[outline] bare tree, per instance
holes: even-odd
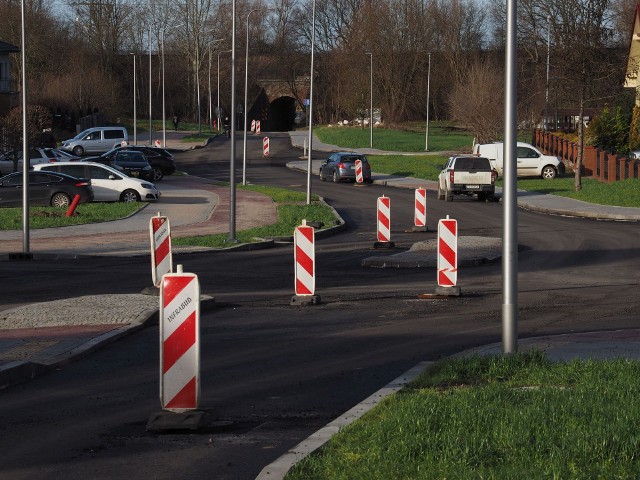
[[[484,143],[500,139],[504,128],[503,99],[504,84],[502,70],[498,66],[489,64],[485,62],[479,62],[472,65],[456,83],[450,96],[449,101],[452,120],[472,132],[478,143]]]
[[[13,154],[13,161],[14,173],[18,169],[18,153],[21,149],[23,134],[23,120],[22,107],[18,107],[13,109],[4,117],[0,119],[0,125],[3,129],[6,143],[3,147],[11,150]],[[51,114],[48,108],[38,105],[32,105],[27,107],[27,132],[28,144],[30,148],[38,146],[44,128],[51,128]],[[25,161],[24,165],[29,165]]]

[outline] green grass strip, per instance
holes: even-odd
[[[271,197],[277,205],[278,215],[278,222],[272,225],[257,227],[237,232],[236,237],[239,243],[251,243],[259,239],[283,237],[288,237],[292,236],[295,228],[300,225],[303,219],[308,221],[320,222],[327,228],[336,225],[336,219],[333,209],[323,203],[318,203],[318,196],[312,196],[313,203],[306,205],[306,193],[276,187],[252,185],[238,186],[238,189],[246,189],[259,192]],[[220,234],[173,238],[172,243],[179,246],[198,246],[214,248],[222,248],[236,245],[229,242],[228,233]]]
[[[293,468],[286,478],[293,479],[494,479],[624,479],[640,477],[640,362],[621,359],[612,361],[575,361],[568,363],[551,363],[539,352],[501,357],[478,357],[441,361],[405,389],[386,400],[360,420],[340,432],[317,454],[311,455]]]
[[[67,208],[45,207],[29,207],[29,226],[34,229],[94,223],[116,220],[127,217],[139,210],[147,204],[140,202],[100,202],[79,204],[71,217],[66,217]],[[0,208],[0,230],[19,230],[23,228],[22,217],[23,210],[20,206],[15,208]]]
[[[374,140],[373,148],[389,151],[406,152],[424,152],[426,144],[426,124],[420,125],[408,124],[402,129],[375,127],[373,133]],[[430,125],[428,146],[430,151],[471,151],[473,136],[463,130],[446,123],[432,122]],[[331,127],[319,126],[314,128],[314,132],[322,142],[347,148],[370,148],[370,129],[353,126]]]

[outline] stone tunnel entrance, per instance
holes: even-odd
[[[269,127],[270,131],[276,131],[280,132],[293,130],[294,126],[296,111],[296,102],[294,98],[287,96],[282,96],[270,103],[269,110]]]

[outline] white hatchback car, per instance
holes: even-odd
[[[61,172],[74,177],[90,179],[94,194],[94,201],[121,201],[125,202],[144,201],[158,201],[161,194],[153,183],[130,177],[109,166],[92,162],[58,162],[47,164],[35,165],[34,170]]]

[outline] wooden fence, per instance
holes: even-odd
[[[610,153],[604,150],[590,146],[585,146],[583,160],[583,175],[592,177],[604,182],[610,183],[630,178],[640,178],[640,160],[631,159],[626,156]],[[534,130],[533,134],[532,143],[545,154],[554,155],[560,158],[566,168],[573,168],[578,155],[578,144],[560,137],[551,132],[545,132],[541,130]]]

